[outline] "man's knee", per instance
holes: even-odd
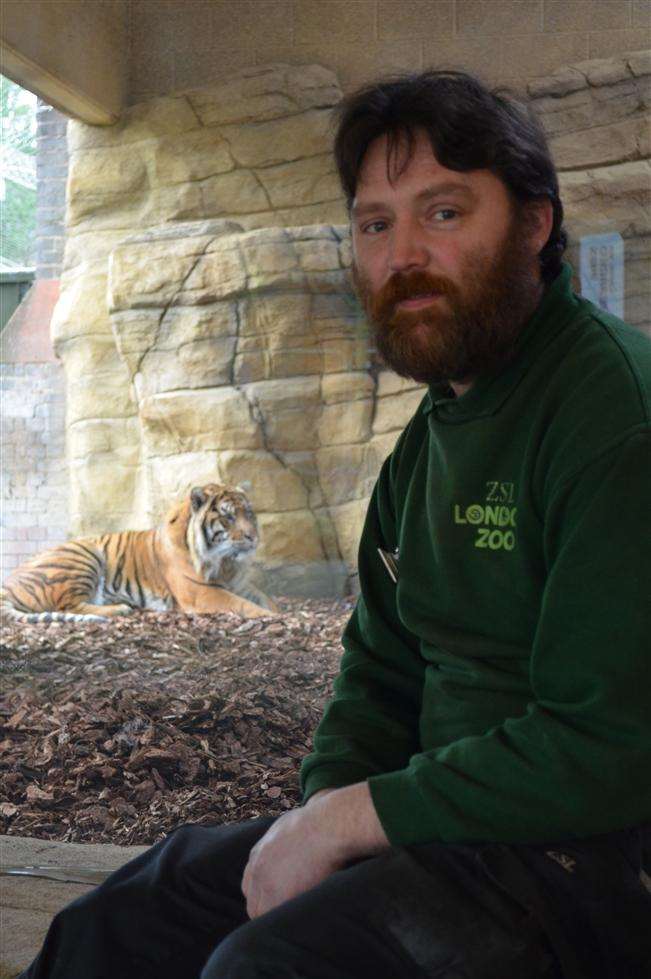
[[[373,962],[372,972],[368,974],[359,958],[359,950],[345,949],[334,961],[331,938],[325,939],[320,946],[301,940],[300,932],[294,942],[279,935],[272,922],[265,915],[238,928],[222,941],[209,958],[199,979],[293,979],[297,976],[361,977],[371,973],[382,979],[388,977],[435,976],[462,979],[494,979],[498,975],[516,979],[560,979],[559,967],[552,953],[537,943],[519,955],[510,945],[490,950],[490,935],[488,939],[485,961],[466,954],[464,949],[438,940],[433,936],[427,955],[412,960],[402,952],[397,954],[394,945],[384,945],[380,949],[375,941],[368,946]]]
[[[268,979],[272,976],[277,979],[296,975],[295,964],[296,949],[283,939],[273,934],[262,917],[249,922],[238,928],[222,941],[213,953],[202,971],[200,979]]]
[[[234,873],[238,877],[248,858],[250,850],[273,822],[272,818],[262,818],[238,823],[216,826],[182,825],[172,832],[163,842],[159,851],[152,858],[150,870],[152,883],[156,886],[171,886],[182,890],[206,887],[214,889],[219,879]]]

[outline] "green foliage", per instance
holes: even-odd
[[[36,191],[11,178],[17,173],[14,163],[16,157],[11,158],[7,156],[3,170],[4,197],[0,202],[0,259],[9,264],[29,267],[34,265],[34,244],[36,217]],[[36,155],[36,126],[35,99],[10,80],[0,75],[0,119],[2,146],[8,150],[13,149],[29,157]]]
[[[30,99],[26,97],[26,91],[4,76],[0,75],[0,113],[1,135],[3,145],[10,145],[29,155],[36,155],[36,126],[35,103],[30,104]]]
[[[32,267],[35,263],[34,247],[35,243],[36,207],[36,194],[34,190],[7,181],[4,201],[0,205],[2,209],[0,251],[1,257],[6,261],[25,267]]]

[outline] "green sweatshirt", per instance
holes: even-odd
[[[571,292],[571,268],[566,264],[520,335],[516,358],[501,373],[479,379],[465,395],[455,399],[446,385],[433,385],[383,466],[369,506],[359,551],[360,599],[343,635],[344,654],[333,692],[300,773],[305,800],[320,789],[368,780],[375,809],[391,844],[498,841],[537,842],[602,833],[651,820],[651,624],[649,614],[651,468],[649,406],[651,343],[640,333]],[[397,586],[391,579],[377,551],[399,551]]]

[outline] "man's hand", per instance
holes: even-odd
[[[352,859],[368,856],[387,848],[389,844],[374,809],[367,783],[363,782],[345,788],[325,791],[310,799],[308,805],[282,814],[252,849],[243,875],[242,890],[246,898],[249,917],[254,918],[316,885]]]

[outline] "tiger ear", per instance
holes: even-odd
[[[194,487],[191,491],[190,497],[192,510],[195,512],[200,509],[207,499],[207,495],[201,487]]]
[[[248,493],[252,486],[251,480],[245,480],[237,484],[236,489],[237,490],[243,493]]]

